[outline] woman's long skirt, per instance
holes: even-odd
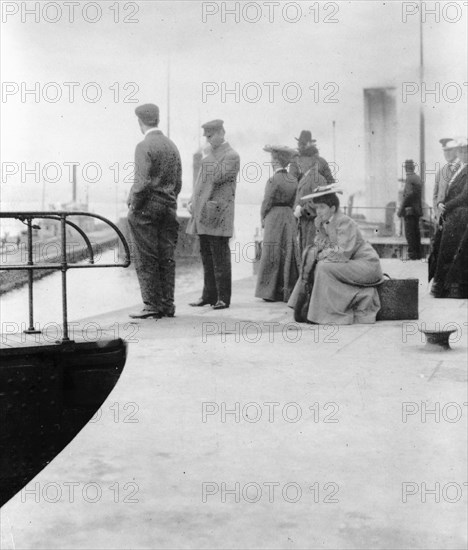
[[[380,308],[380,301],[376,286],[382,279],[383,275],[378,257],[365,248],[371,245],[366,244],[362,251],[358,251],[352,260],[345,262],[332,262],[324,260],[318,260],[314,273],[314,279],[307,317],[308,321],[320,324],[329,324],[346,325],[356,323],[370,324],[375,323],[377,314]],[[297,285],[287,305],[294,308],[299,291],[299,285]]]
[[[264,234],[255,296],[270,301],[283,301],[287,302],[298,278],[299,270],[299,256],[296,235],[296,223],[291,207],[272,207],[265,219]]]

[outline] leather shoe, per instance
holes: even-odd
[[[207,305],[213,305],[213,303],[206,301],[201,298],[195,302],[190,303],[188,304],[192,307],[201,307]]]
[[[175,317],[175,306],[174,306],[169,309],[164,310],[164,311],[162,314],[163,317],[168,317],[172,318]]]
[[[213,305],[213,309],[215,310],[219,310],[229,308],[229,304],[228,306],[224,301],[220,300],[219,299],[215,305]]]
[[[135,319],[157,318],[158,319],[162,317],[162,315],[160,312],[153,310],[146,309],[142,309],[141,311],[129,314],[129,317]]]

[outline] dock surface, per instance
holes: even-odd
[[[429,295],[426,263],[382,260],[384,271],[397,278],[416,277],[420,279],[419,321],[391,321],[340,327],[296,324],[286,303],[267,303],[254,298],[255,278],[235,282],[231,309],[190,308],[187,302],[199,296],[199,288],[179,299],[175,318],[129,322],[128,308],[86,320],[127,340],[130,354],[118,384],[95,417],[50,465],[2,508],[1,515],[1,549],[173,548],[358,549],[461,549],[466,547],[467,459],[467,300],[436,300]],[[456,328],[449,351],[428,349],[419,328],[433,328],[438,323],[441,328]]]

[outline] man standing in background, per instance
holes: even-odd
[[[135,156],[135,171],[134,182],[127,201],[129,208],[128,220],[133,241],[137,274],[144,306],[141,311],[130,314],[130,318],[173,317],[175,313],[174,298],[175,274],[175,265],[174,254],[178,236],[177,199],[182,183],[182,172],[179,152],[175,144],[158,129],[159,119],[159,108],[152,104],[145,104],[135,109],[141,131],[145,137],[136,147]]]
[[[435,178],[435,182],[433,194],[433,206],[435,219],[438,224],[441,213],[442,213],[439,204],[444,202],[448,184],[460,165],[457,155],[457,142],[450,138],[445,138],[440,140],[446,162],[436,173]]]
[[[408,259],[413,260],[417,260],[421,258],[421,241],[419,223],[420,218],[422,215],[422,187],[421,178],[414,172],[415,166],[412,160],[405,160],[406,180],[403,195],[403,199],[397,216],[404,218],[405,235],[408,245]]]
[[[215,309],[224,309],[230,307],[232,278],[231,269],[231,253],[228,240],[233,236],[236,182],[240,167],[240,157],[224,139],[225,132],[222,120],[217,119],[202,125],[207,140],[210,145],[209,153],[202,159],[199,173],[188,208],[192,216],[187,227],[187,233],[199,236],[204,275],[204,284],[202,294],[199,300],[190,304],[193,307],[200,307],[209,304]]]

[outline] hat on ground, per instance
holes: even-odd
[[[223,125],[224,121],[219,119],[215,119],[215,120],[210,121],[202,125],[202,127],[204,130],[204,135],[207,135],[207,132],[218,131],[216,130],[224,129]]]
[[[292,156],[298,154],[296,150],[291,148],[287,146],[279,145],[264,145],[266,146],[262,149],[268,153],[279,152],[288,154]]]
[[[299,138],[295,138],[298,143],[301,144],[305,144],[314,143],[316,142],[315,138],[313,141],[311,132],[307,130],[302,130],[300,134]]]
[[[139,106],[135,109],[135,113],[140,120],[145,124],[159,124],[159,107],[153,104],[145,104]]]
[[[337,184],[327,184],[329,185],[321,186],[317,187],[314,193],[301,197],[301,200],[305,200],[314,199],[326,195],[338,193],[339,194],[343,194],[342,188]]]

